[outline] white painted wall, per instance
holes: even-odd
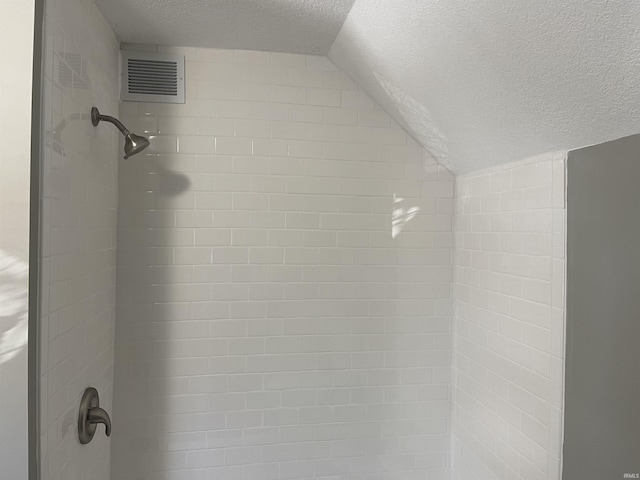
[[[0,478],[25,480],[28,474],[27,403],[27,362],[29,231],[32,80],[34,21],[34,1],[0,0],[0,392]]]
[[[89,118],[90,108],[95,104],[105,113],[118,114],[119,64],[118,44],[113,33],[93,3],[85,0],[46,1],[43,119],[43,159],[41,323],[40,436],[42,480],[61,480],[78,479],[109,480],[110,444],[101,425],[91,445],[80,446],[77,436],[77,418],[80,399],[85,388],[91,386],[98,388],[102,407],[111,412],[113,378],[113,335],[115,319],[115,292],[117,180],[117,166],[119,134],[113,126],[104,123],[94,129]]]
[[[152,136],[150,149],[119,164],[118,277],[113,462],[113,480],[185,480],[198,478],[293,479],[309,478],[401,480],[449,478],[453,176],[432,161],[418,145],[326,58],[250,51],[174,49],[187,54],[187,103],[183,105],[121,103],[122,120],[133,130]]]
[[[560,468],[563,388],[565,247],[564,232],[564,154],[552,154],[456,177],[455,247],[455,292],[453,458],[454,478],[463,480],[560,479]]]

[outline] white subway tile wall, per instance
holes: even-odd
[[[556,153],[462,176],[456,178],[455,251],[456,256],[455,287],[453,452],[454,478],[464,480],[560,480],[560,468],[563,389],[565,245],[564,238],[565,193],[564,184],[564,153]]]
[[[276,479],[450,479],[451,335],[454,178],[324,57],[225,50],[158,48],[186,54],[187,104],[121,103],[121,115],[129,128],[152,137],[149,150],[120,164],[119,187],[116,358],[113,461],[113,480]]]
[[[41,320],[40,327],[40,474],[42,480],[60,480],[77,479],[110,480],[110,443],[101,427],[90,445],[80,446],[77,434],[77,416],[81,395],[87,386],[98,388],[102,405],[108,412],[112,409],[115,303],[117,168],[120,134],[110,125],[91,126],[89,111],[94,104],[105,113],[118,115],[119,49],[115,36],[93,2],[85,0],[56,0],[46,2],[43,93],[42,222],[40,297]]]

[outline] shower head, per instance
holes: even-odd
[[[124,148],[125,154],[124,159],[128,159],[129,157],[134,155],[140,152],[146,148],[150,145],[150,141],[145,137],[141,136],[131,133],[125,136],[125,144]]]
[[[115,125],[125,138],[124,153],[125,151],[124,160],[140,152],[149,146],[150,144],[149,140],[145,137],[132,133],[116,118],[109,116],[100,114],[99,110],[95,106],[91,110],[91,119],[94,126],[98,125],[100,121],[106,121]]]

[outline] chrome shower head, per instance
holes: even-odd
[[[95,106],[91,110],[91,119],[94,126],[98,125],[100,121],[106,121],[115,125],[125,138],[124,153],[125,151],[124,160],[142,151],[150,145],[150,141],[145,137],[132,133],[116,118],[109,116],[100,114],[99,110]]]

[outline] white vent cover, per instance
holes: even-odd
[[[126,101],[154,102],[159,103],[185,103],[185,61],[183,55],[164,54],[145,52],[122,51],[122,77],[121,100]]]

